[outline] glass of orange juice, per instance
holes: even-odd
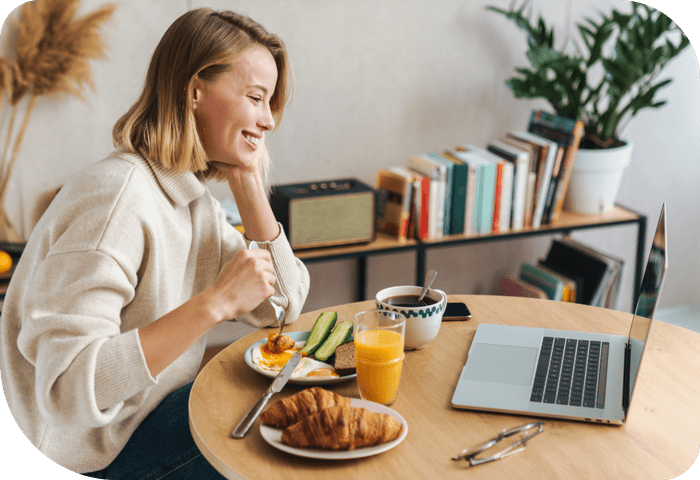
[[[394,402],[398,389],[404,355],[405,324],[406,320],[404,316],[396,312],[384,310],[370,310],[357,313],[354,319],[354,338],[357,380],[361,398],[385,405],[390,405]]]

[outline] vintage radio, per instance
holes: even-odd
[[[278,221],[283,225],[292,248],[300,249],[371,242],[375,236],[375,193],[373,189],[356,179],[350,178],[309,183],[278,185],[273,188],[270,199],[271,206]]]

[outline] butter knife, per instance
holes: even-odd
[[[235,438],[243,438],[257,418],[273,394],[280,392],[291,377],[293,372],[300,362],[302,357],[299,352],[295,352],[274,380],[266,392],[261,397],[253,407],[234,429],[231,435]]]

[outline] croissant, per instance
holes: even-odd
[[[333,450],[351,450],[362,447],[374,446],[392,441],[399,437],[403,426],[388,414],[374,412],[361,408],[346,406],[338,406],[325,409],[290,426],[283,430],[281,438],[282,443],[298,448],[311,447],[316,447]]]
[[[333,392],[328,391],[320,387],[313,387],[301,391],[293,395],[277,401],[268,408],[260,417],[263,424],[280,428],[284,428],[324,409],[340,405],[350,405],[350,399]]]

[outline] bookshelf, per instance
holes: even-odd
[[[637,229],[634,274],[634,282],[635,290],[641,283],[644,260],[647,216],[623,206],[617,205],[609,212],[596,215],[585,215],[563,210],[556,223],[545,225],[537,229],[527,228],[521,230],[477,235],[451,235],[436,239],[399,241],[395,238],[382,232],[378,232],[375,241],[363,244],[294,251],[297,257],[306,263],[314,263],[345,259],[357,259],[356,301],[361,301],[367,298],[366,288],[368,271],[366,261],[368,257],[405,251],[414,251],[416,260],[416,285],[422,284],[426,269],[426,254],[430,249],[447,246],[464,245],[513,239],[561,234],[568,234],[575,231],[634,225]],[[636,291],[632,291],[632,299],[636,298]]]

